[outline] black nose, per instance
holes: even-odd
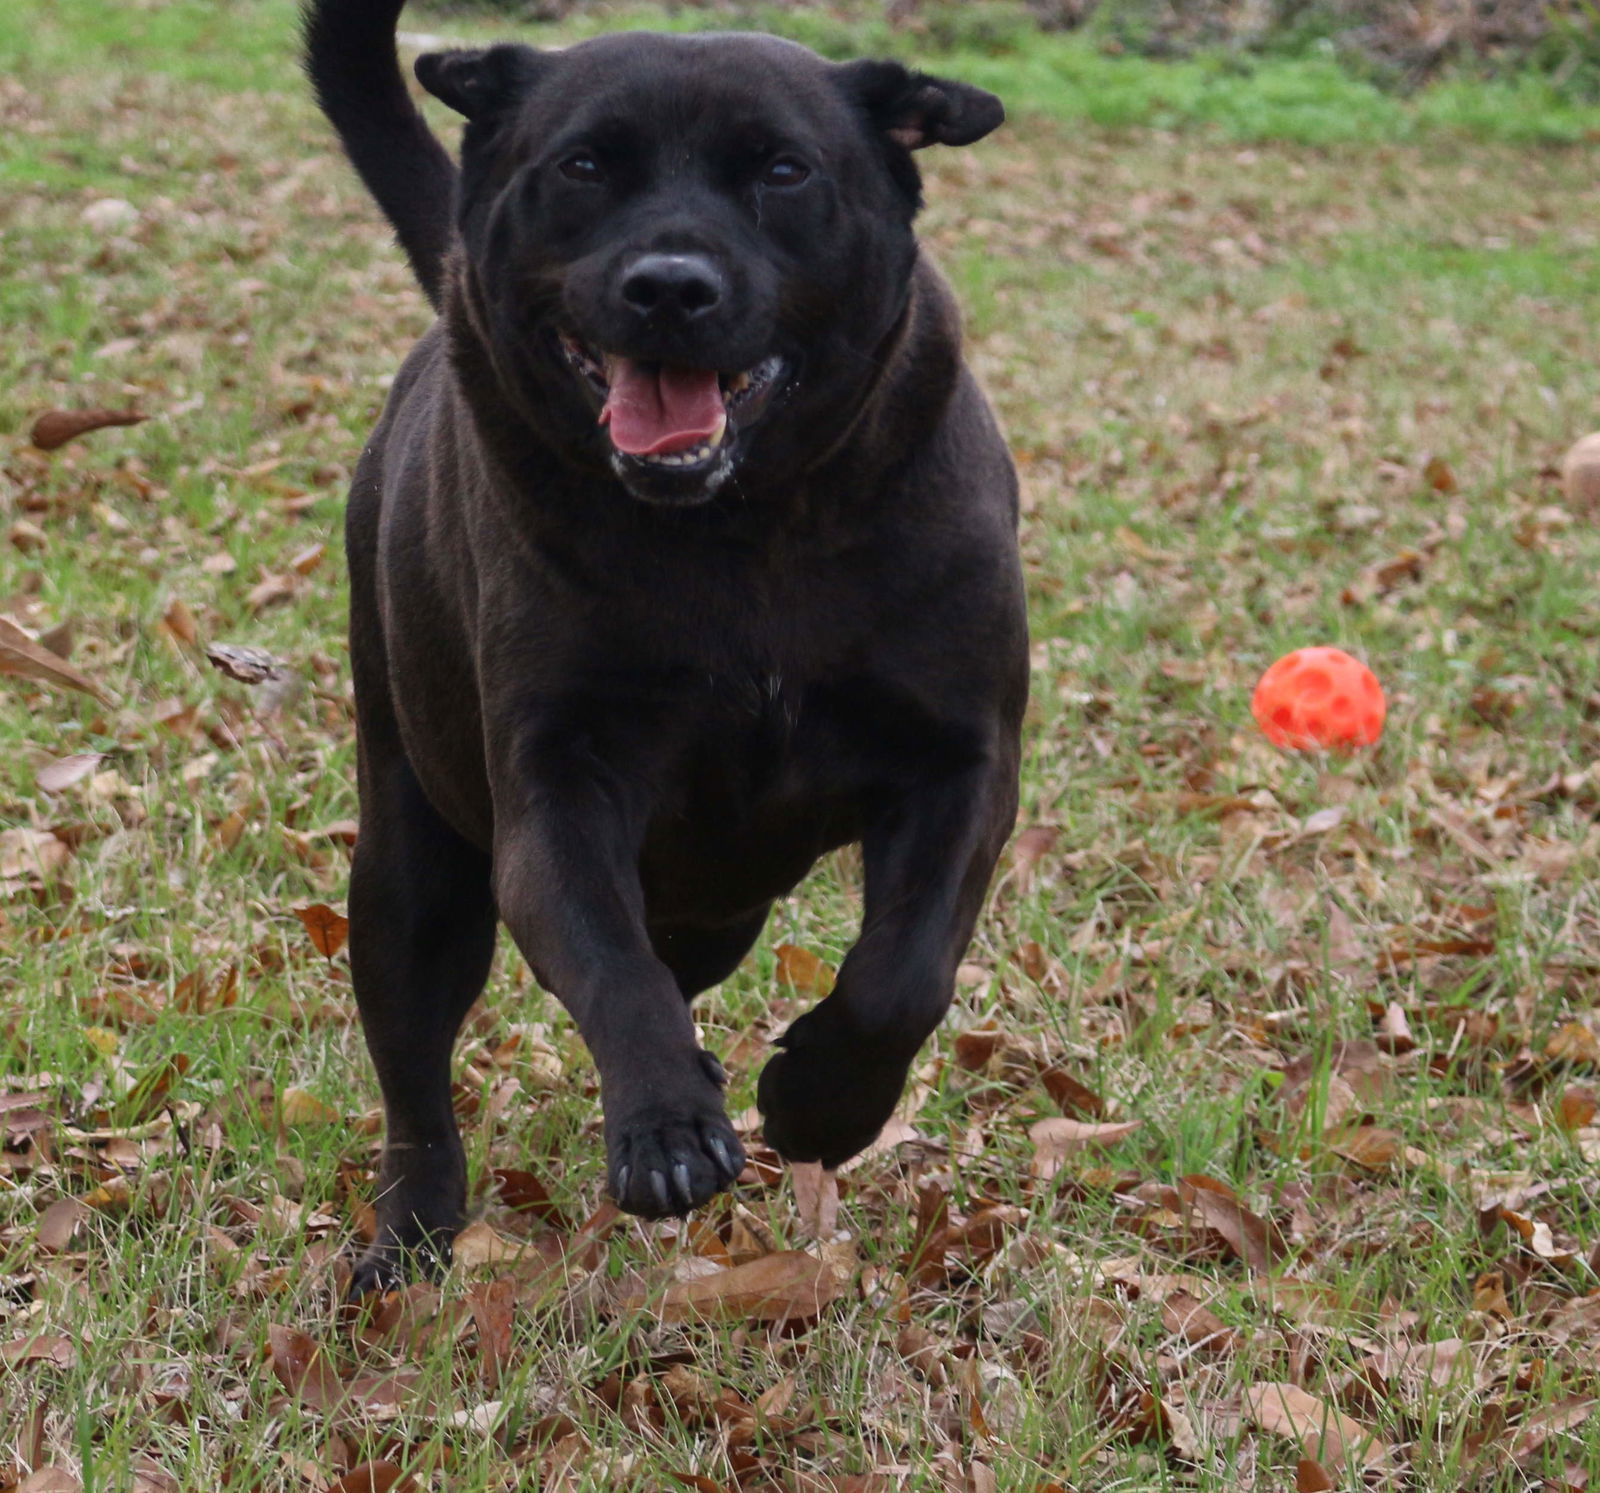
[[[622,298],[632,308],[644,314],[658,313],[686,321],[710,312],[722,299],[725,287],[721,274],[709,259],[698,255],[653,253],[642,256],[629,267],[621,286]]]

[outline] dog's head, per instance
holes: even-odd
[[[905,311],[915,253],[911,224],[921,200],[913,151],[934,143],[965,145],[991,132],[1004,118],[999,100],[978,88],[913,72],[894,62],[828,63],[797,44],[757,35],[628,35],[601,38],[555,53],[511,45],[422,56],[415,67],[424,88],[464,115],[460,220],[476,327],[508,396],[541,436],[580,464],[607,466],[638,499],[663,503],[701,503],[737,472],[758,481],[802,470],[848,426],[873,380],[876,354]]]

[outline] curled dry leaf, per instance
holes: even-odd
[[[1306,1457],[1337,1471],[1354,1456],[1358,1465],[1371,1465],[1385,1459],[1389,1448],[1363,1425],[1293,1384],[1277,1382],[1255,1384],[1244,1393],[1244,1416],[1264,1431],[1300,1440]]]
[[[293,909],[306,931],[314,947],[326,958],[331,959],[339,953],[348,938],[349,920],[323,902]]]
[[[813,1319],[843,1292],[847,1276],[841,1268],[802,1251],[784,1251],[701,1278],[672,1284],[653,1305],[665,1323],[699,1320],[778,1322]],[[625,1299],[623,1305],[635,1309],[651,1304],[641,1294]]]
[[[0,616],[0,674],[27,678],[59,688],[86,693],[103,703],[111,703],[110,697],[94,681],[37,641],[9,618]]]
[[[103,428],[132,426],[143,422],[149,417],[134,410],[89,409],[77,411],[51,410],[38,417],[31,428],[30,440],[37,449],[48,451],[55,450],[80,436]]]
[[[803,1229],[809,1237],[818,1239],[829,1238],[837,1228],[839,1203],[837,1171],[827,1170],[819,1163],[794,1163],[791,1168],[797,1212]]]
[[[1287,1254],[1287,1247],[1275,1228],[1246,1207],[1226,1185],[1204,1176],[1195,1175],[1181,1179],[1178,1189],[1179,1198],[1202,1224],[1218,1235],[1251,1270],[1265,1273]]]
[[[265,650],[239,645],[214,643],[207,646],[205,656],[210,663],[228,678],[247,685],[259,685],[282,678],[287,674],[289,666]]]
[[[105,754],[97,752],[75,753],[46,763],[37,770],[36,780],[41,790],[47,793],[56,794],[91,775],[104,759]]]
[[[1066,1116],[1102,1120],[1107,1112],[1106,1102],[1099,1095],[1058,1064],[1040,1074],[1040,1080],[1052,1099]]]
[[[1037,1122],[1030,1128],[1029,1135],[1035,1147],[1032,1169],[1034,1177],[1047,1180],[1055,1175],[1068,1155],[1090,1149],[1103,1148],[1115,1144],[1138,1129],[1142,1122],[1136,1120],[1123,1122],[1087,1122],[1064,1118],[1048,1118]]]

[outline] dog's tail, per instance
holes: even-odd
[[[396,24],[405,0],[306,0],[302,18],[306,70],[321,108],[333,124],[357,172],[393,226],[422,289],[437,308],[442,297],[445,258],[452,236],[452,206],[457,172],[454,164],[412,101],[399,65],[395,42]]]

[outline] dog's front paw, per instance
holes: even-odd
[[[809,1018],[802,1017],[784,1038],[785,1046],[769,1060],[758,1079],[758,1101],[766,1141],[790,1162],[818,1162],[831,1170],[858,1154],[876,1139],[899,1101],[910,1063],[874,1053],[859,1044],[813,1040],[801,1024]]]
[[[699,1076],[685,1084],[687,1091],[677,1103],[663,1097],[631,1110],[618,1098],[607,1095],[608,1190],[616,1203],[627,1212],[646,1218],[683,1216],[731,1185],[745,1166],[745,1152],[722,1107],[721,1089],[726,1080],[720,1065],[712,1055],[699,1052]]]

